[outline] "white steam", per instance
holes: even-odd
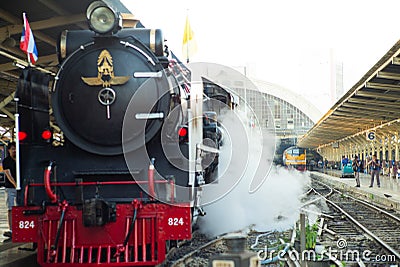
[[[224,179],[239,180],[234,188],[228,193],[214,202],[208,202],[204,209],[207,215],[199,219],[200,230],[208,234],[215,235],[252,228],[260,231],[273,230],[282,230],[290,228],[298,218],[301,205],[300,196],[305,192],[305,188],[310,184],[310,179],[307,173],[302,173],[295,170],[288,170],[282,167],[272,165],[275,149],[275,137],[256,128],[246,127],[247,140],[242,140],[242,133],[238,145],[237,136],[243,127],[238,121],[232,123],[232,117],[224,119],[222,123],[229,136],[221,149],[220,160],[220,170],[223,174],[221,179],[215,187],[224,186]],[[238,164],[241,158],[248,161],[244,170],[242,164]],[[246,152],[248,155],[241,154]]]
[[[259,190],[252,194],[248,192],[249,181],[245,178],[228,194],[223,198],[205,207],[206,215],[201,221],[200,226],[202,231],[209,234],[216,235],[232,231],[240,230],[251,227],[260,231],[289,229],[299,217],[299,209],[301,205],[299,197],[304,191],[304,187],[308,184],[310,180],[307,174],[294,171],[289,171],[281,167],[273,166],[266,181]]]

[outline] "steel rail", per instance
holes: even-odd
[[[171,266],[172,267],[186,266],[186,263],[190,262],[192,257],[196,255],[199,252],[207,248],[218,245],[218,244],[222,244],[223,240],[224,240],[224,236],[222,236],[220,237],[210,241],[194,250],[187,254],[182,257],[173,263]]]
[[[375,240],[399,259],[400,259],[400,253],[390,246],[380,238],[377,236],[353,217],[338,205],[321,194],[315,191],[315,192],[321,196],[329,203],[333,206],[343,214],[350,220],[366,233],[372,238]],[[323,183],[319,182],[316,183],[318,183],[332,189],[332,188],[329,186]],[[346,195],[336,189],[333,189],[335,191],[341,194]],[[375,207],[378,209],[380,208]],[[382,211],[384,210],[379,209]]]

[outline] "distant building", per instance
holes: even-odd
[[[330,79],[331,83],[330,85],[331,99],[332,105],[344,94],[343,75],[343,62],[339,61],[337,58],[333,49],[330,49],[330,58],[329,62],[330,68]]]
[[[235,88],[242,96],[246,95],[246,99],[249,104],[257,115],[261,120],[260,126],[268,128],[274,126],[276,135],[281,139],[290,138],[296,139],[307,132],[322,115],[320,111],[309,101],[300,95],[288,89],[278,85],[259,80],[252,80],[258,90],[247,90],[246,94],[244,94],[244,88]],[[271,111],[274,120],[267,120],[265,103],[266,102]]]
[[[229,88],[237,94],[240,98],[242,103],[246,101],[252,111],[254,112],[255,116],[249,115],[251,120],[257,120],[257,123],[263,128],[274,129],[278,139],[290,139],[292,145],[296,143],[298,138],[307,132],[315,123],[318,119],[322,117],[322,113],[308,100],[299,94],[284,87],[261,80],[251,79],[243,75],[239,72],[221,65],[220,64],[205,64],[191,65],[191,68],[200,73],[206,73],[206,77],[216,83]],[[246,113],[251,115],[251,112]]]

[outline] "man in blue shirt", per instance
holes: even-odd
[[[342,166],[342,170],[346,164],[347,165],[348,162],[348,158],[344,156],[342,156],[342,162],[341,160]]]
[[[374,154],[372,157],[371,161],[368,162],[368,165],[370,165],[371,173],[371,182],[369,187],[373,187],[374,179],[375,175],[376,176],[377,184],[378,187],[380,187],[380,181],[379,176],[380,168],[380,164],[379,160],[378,160],[376,155]]]

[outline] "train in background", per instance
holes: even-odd
[[[300,171],[304,171],[309,170],[311,171],[318,167],[317,165],[318,159],[322,158],[317,152],[312,150],[295,146],[291,146],[283,150],[282,155],[282,160],[281,164],[288,168],[296,169]]]
[[[191,74],[166,48],[161,30],[121,27],[121,15],[103,1],[94,1],[86,11],[90,30],[64,31],[61,35],[57,51],[61,65],[55,79],[32,68],[23,69],[15,96],[19,97],[20,129],[19,133],[21,189],[18,193],[18,205],[13,208],[12,242],[33,242],[37,248],[37,262],[42,267],[140,266],[154,266],[162,263],[169,248],[178,240],[190,239],[195,218],[204,214],[202,207],[202,186],[215,180],[218,173],[218,147],[221,143],[221,134],[218,130],[217,115],[220,107],[207,107],[201,98],[191,102]],[[232,95],[208,81],[204,86],[204,95],[225,102],[225,106],[232,106]],[[199,145],[205,137],[215,146],[211,147],[203,143]],[[202,106],[203,114],[195,114],[197,104]],[[50,85],[51,102],[48,102]]]
[[[288,168],[292,168],[296,169],[300,171],[306,171],[307,169],[307,161],[306,159],[307,153],[306,149],[295,146],[293,146],[288,148],[283,151],[282,161],[284,166]]]

